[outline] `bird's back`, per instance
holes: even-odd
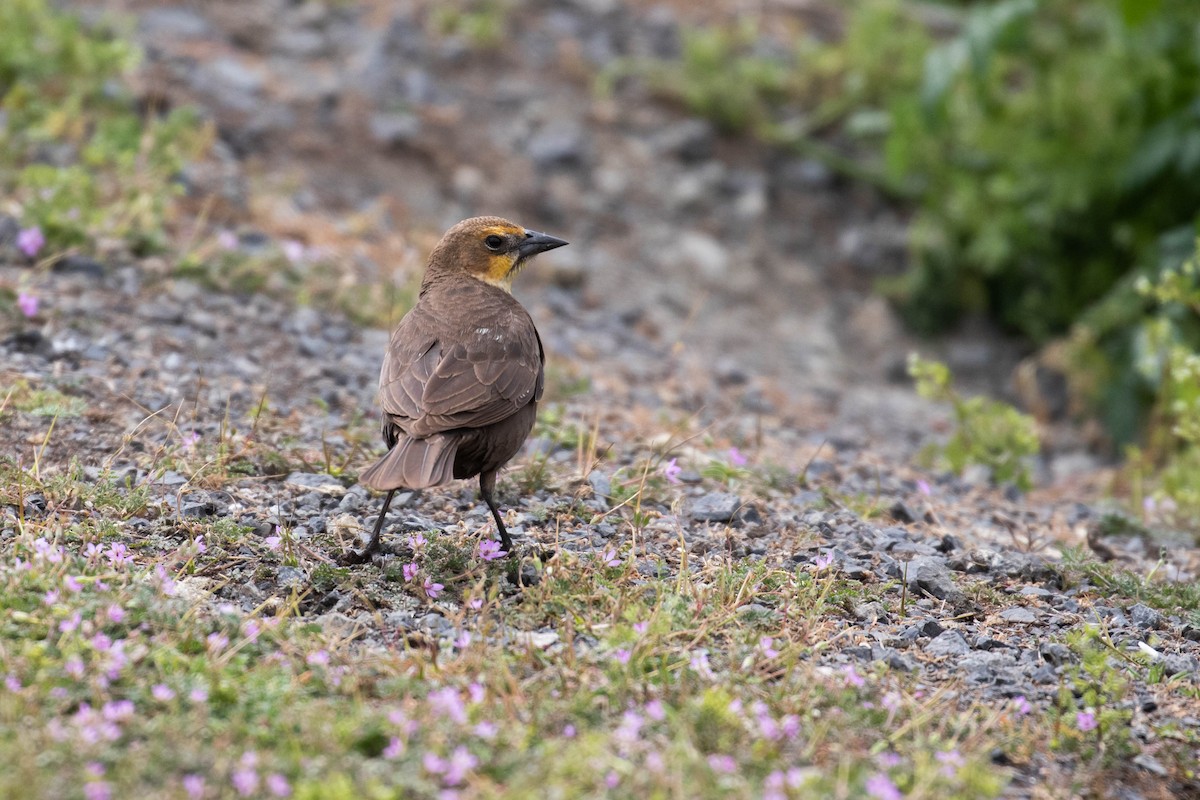
[[[544,383],[542,346],[533,321],[523,307],[507,292],[464,275],[449,274],[427,283],[417,303],[395,330],[381,371],[380,400],[383,411],[383,436],[391,451],[360,476],[363,483],[374,488],[422,488],[497,469],[514,456],[532,427]]]

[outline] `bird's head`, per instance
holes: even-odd
[[[464,272],[484,282],[510,292],[514,277],[520,269],[533,255],[568,244],[564,240],[531,230],[499,217],[476,217],[462,221],[448,230],[431,254],[427,275],[449,272]]]

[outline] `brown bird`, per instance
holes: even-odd
[[[533,255],[568,244],[563,240],[526,229],[497,216],[466,219],[448,230],[430,255],[417,302],[395,329],[380,374],[383,438],[390,451],[360,475],[362,485],[388,493],[366,549],[346,559],[359,563],[378,550],[385,515],[397,489],[423,489],[478,475],[481,495],[491,511],[505,551],[514,551],[493,496],[497,472],[517,453],[532,428],[544,385],[544,351],[531,316],[511,294],[512,280]]]

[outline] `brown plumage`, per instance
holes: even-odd
[[[380,393],[383,438],[390,451],[360,475],[361,484],[388,493],[366,550],[347,559],[361,562],[378,549],[384,517],[397,489],[423,489],[478,475],[481,493],[493,516],[505,550],[514,551],[493,497],[496,474],[519,450],[533,425],[544,384],[542,344],[530,315],[510,293],[513,278],[534,254],[565,245],[566,241],[525,229],[499,217],[477,217],[460,222],[448,231],[431,253],[417,302],[395,329],[381,370]]]

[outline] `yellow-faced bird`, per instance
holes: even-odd
[[[384,519],[397,489],[423,489],[478,475],[480,492],[494,519],[504,550],[514,551],[493,496],[498,471],[517,453],[532,428],[544,384],[544,351],[531,316],[511,294],[513,278],[534,255],[568,244],[561,239],[531,231],[499,217],[475,217],[459,223],[446,232],[429,257],[418,300],[395,329],[381,369],[382,434],[389,451],[360,475],[362,485],[388,493],[365,551],[348,556],[347,561],[364,561],[379,548]]]

